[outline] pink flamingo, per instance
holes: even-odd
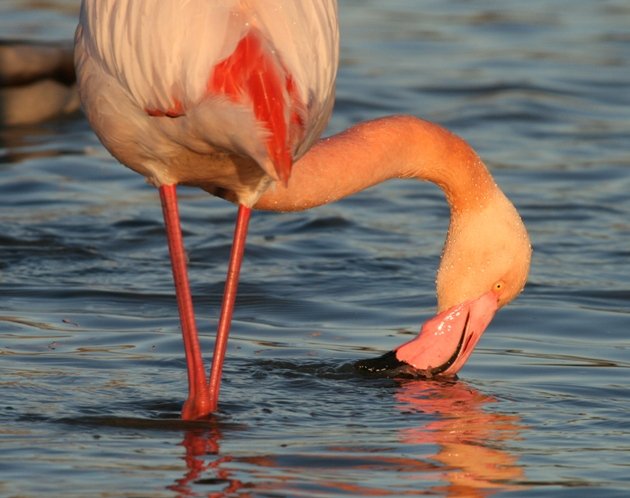
[[[359,369],[376,370],[404,365],[427,375],[454,375],[463,365],[497,309],[513,299],[523,288],[529,268],[530,246],[526,230],[514,207],[498,188],[482,162],[466,143],[438,126],[411,117],[397,116],[361,124],[331,138],[316,143],[331,114],[338,57],[337,5],[335,0],[161,0],[157,3],[122,0],[83,0],[76,40],[75,58],[81,99],[89,121],[102,143],[120,162],[139,173],[160,190],[188,369],[189,393],[181,414],[184,419],[202,418],[217,409],[220,381],[251,208],[281,211],[305,209],[333,201],[391,178],[415,178],[432,181],[443,189],[451,208],[451,221],[437,280],[439,314],[424,325],[419,336],[376,362],[359,363]],[[176,188],[178,184],[199,187],[239,206],[210,376],[206,377],[197,335],[177,207]]]

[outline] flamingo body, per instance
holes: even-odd
[[[84,0],[76,39],[76,64],[82,101],[92,127],[109,151],[124,164],[143,175],[154,185],[183,184],[197,186],[250,207],[273,180],[288,181],[293,160],[302,156],[319,136],[328,122],[334,99],[334,83],[338,61],[338,37],[335,2],[331,0],[308,2],[296,0],[247,1],[243,0],[199,0],[184,2],[173,0],[133,2],[121,0]]]

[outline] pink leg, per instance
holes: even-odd
[[[182,238],[175,185],[164,185],[159,189],[166,229],[181,325],[187,365],[189,390],[188,397],[182,409],[182,418],[186,420],[196,419],[205,416],[213,410],[208,396],[206,376],[199,344],[198,336],[188,278],[186,255]]]
[[[252,209],[240,204],[235,228],[230,261],[225,286],[222,306],[217,333],[210,377],[209,392],[210,410],[214,412],[217,408],[223,364],[226,351],[228,338],[236,296],[240,271],[244,253],[245,243]]]

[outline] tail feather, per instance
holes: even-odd
[[[256,119],[268,129],[269,133],[266,144],[269,155],[274,165],[277,176],[285,184],[289,181],[293,160],[293,145],[303,133],[304,125],[299,111],[301,103],[291,76],[284,68],[272,51],[268,49],[263,38],[257,30],[251,29],[240,41],[231,55],[216,65],[208,82],[207,89],[210,94],[227,96],[231,101],[246,105],[251,105]]]

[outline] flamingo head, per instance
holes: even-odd
[[[499,191],[496,196],[481,209],[472,211],[452,211],[451,221],[437,277],[438,313],[424,323],[418,336],[380,358],[360,361],[356,366],[361,370],[395,376],[402,374],[422,377],[453,376],[462,368],[497,311],[515,298],[524,287],[529,270],[531,257],[531,245],[524,225],[516,210],[506,197]]]

